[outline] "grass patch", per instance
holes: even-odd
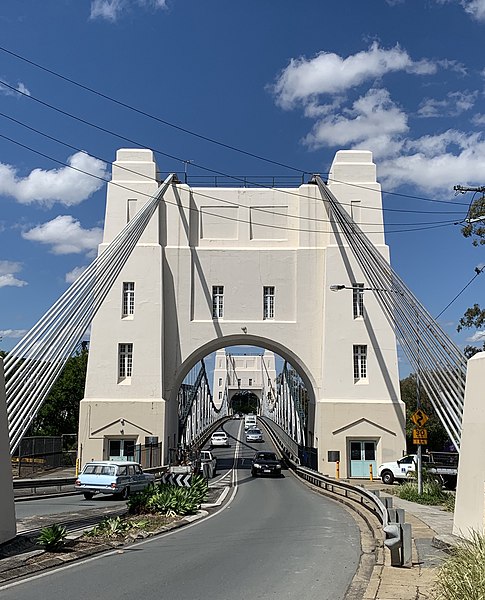
[[[445,510],[454,511],[454,495],[448,492],[444,491],[439,483],[433,480],[423,481],[423,492],[421,496],[418,492],[418,487],[417,482],[413,481],[405,482],[397,489],[396,494],[399,498],[413,502],[426,505],[434,505],[443,506]]]
[[[474,532],[470,540],[463,540],[457,547],[453,549],[451,557],[446,560],[439,570],[438,579],[433,594],[435,600],[482,600],[485,596],[485,536]]]

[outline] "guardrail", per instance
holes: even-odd
[[[412,566],[412,534],[411,525],[405,522],[405,514],[403,509],[396,509],[392,507],[392,497],[380,499],[379,494],[366,489],[362,486],[358,486],[326,476],[317,471],[301,466],[298,459],[298,452],[294,450],[293,445],[288,443],[286,431],[282,436],[281,428],[266,417],[257,417],[263,422],[277,446],[284,455],[287,462],[292,470],[299,476],[307,481],[312,485],[333,494],[352,500],[372,513],[380,521],[385,538],[384,544],[391,551],[391,566]]]

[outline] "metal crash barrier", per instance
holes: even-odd
[[[285,432],[281,433],[279,427],[266,417],[258,417],[266,427],[276,445],[283,454],[290,468],[300,477],[304,479],[314,486],[328,492],[357,502],[376,517],[382,525],[382,530],[385,536],[384,545],[390,550],[391,566],[400,567],[412,567],[412,531],[411,524],[405,522],[405,510],[393,508],[393,497],[380,498],[378,491],[372,492],[361,486],[355,485],[328,477],[315,470],[300,465],[298,459],[298,453],[294,443],[289,441]]]

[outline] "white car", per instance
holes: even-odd
[[[263,442],[263,438],[262,431],[258,428],[251,428],[253,429],[248,429],[246,433],[246,441],[249,442]]]
[[[130,493],[140,491],[149,485],[154,483],[155,475],[148,473],[144,473],[140,464],[129,461],[95,461],[86,464],[81,472],[75,482],[75,489],[83,493],[85,499],[91,500],[95,494],[99,493],[104,494],[110,494],[122,499],[126,499]]]
[[[211,447],[220,446],[224,447],[228,447],[229,445],[229,441],[227,435],[224,431],[217,431],[212,434],[210,444]]]

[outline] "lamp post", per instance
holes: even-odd
[[[419,333],[419,315],[417,310],[413,303],[413,307],[416,318],[416,329],[417,357],[418,363],[416,377],[416,406],[418,411],[420,408],[420,391],[419,387],[420,383],[419,370],[419,344],[420,340]],[[330,290],[335,291],[346,289],[362,291],[380,291],[382,292],[402,294],[400,291],[396,290],[381,288],[347,286],[343,284],[330,284]],[[423,491],[422,468],[422,448],[421,444],[418,444],[417,453],[417,463],[416,467],[417,471],[417,480],[418,494],[422,495]]]

